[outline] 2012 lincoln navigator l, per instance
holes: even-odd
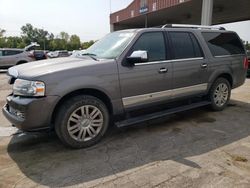
[[[13,85],[13,92],[7,98],[7,103],[3,108],[3,114],[16,127],[25,131],[35,131],[49,128],[55,130],[59,138],[65,145],[75,148],[81,148],[90,146],[98,142],[104,135],[112,121],[119,127],[130,125],[201,106],[210,105],[213,110],[217,111],[224,110],[230,99],[231,89],[241,86],[245,81],[248,63],[245,49],[240,39],[236,33],[220,28],[183,25],[166,25],[161,28],[147,28],[118,31],[109,34],[97,42],[79,57],[53,59],[19,65],[9,69],[8,74],[10,78],[9,83]]]

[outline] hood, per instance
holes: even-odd
[[[65,58],[59,58],[46,60],[38,61],[27,63],[9,68],[8,73],[11,76],[17,78],[32,78],[42,76],[48,74],[50,74],[61,71],[73,69],[77,69],[83,67],[94,65],[95,65],[100,62],[99,61],[95,61],[87,57],[81,58],[76,58],[69,57]]]

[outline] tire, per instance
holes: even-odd
[[[59,110],[56,116],[55,123],[55,129],[56,133],[63,144],[74,149],[78,149],[92,146],[101,140],[106,132],[109,125],[109,119],[110,119],[108,110],[105,104],[99,99],[95,97],[86,95],[82,95],[71,98],[61,105]]]
[[[222,111],[227,105],[230,99],[231,95],[231,86],[228,80],[224,78],[218,78],[213,84],[210,90],[209,94],[209,98],[211,102],[211,106],[212,110],[217,111]]]

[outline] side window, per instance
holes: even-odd
[[[3,56],[3,52],[4,51],[0,50],[0,57]]]
[[[166,60],[166,49],[165,44],[164,37],[162,32],[149,32],[151,33],[146,33],[142,34],[138,40],[137,40],[132,49],[132,51],[143,50],[147,51],[148,53],[149,62],[156,61]]]
[[[244,48],[240,40],[236,34],[234,33],[226,33],[208,32],[210,33],[203,32],[202,34],[213,56],[233,55],[239,54],[243,54],[245,53]]]
[[[175,59],[183,59],[190,58],[203,57],[203,54],[200,46],[197,40],[194,36],[193,34],[185,32],[169,32],[170,39],[172,43],[174,60]]]
[[[4,54],[4,56],[9,56],[16,55],[22,53],[22,51],[14,50],[6,50]]]
[[[198,42],[196,38],[193,34],[189,34],[191,38],[193,44],[195,55],[195,57],[204,57],[204,55],[199,43]]]

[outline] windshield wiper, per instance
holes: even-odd
[[[84,56],[88,56],[97,61],[99,60],[94,56],[98,56],[96,54],[90,53],[84,53],[80,55]]]

